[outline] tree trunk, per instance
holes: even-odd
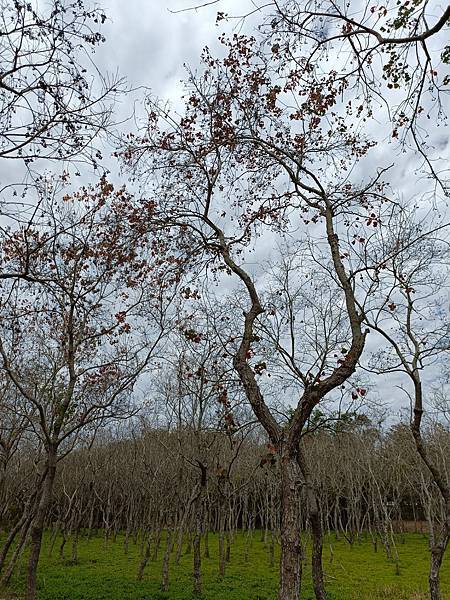
[[[324,582],[322,558],[323,548],[323,531],[317,494],[311,481],[310,471],[301,447],[300,446],[297,457],[298,464],[304,479],[306,487],[309,520],[311,527],[313,547],[312,548],[312,571],[313,587],[316,600],[326,600],[326,595]]]
[[[269,548],[269,567],[273,567],[275,563],[275,532],[272,528],[271,533]]]
[[[193,562],[194,589],[193,590],[195,595],[202,595],[201,550],[201,541],[204,517],[207,479],[207,470],[206,466],[199,462],[200,472],[200,480],[198,484],[198,490],[194,502],[195,534],[194,532],[193,549],[194,553]]]
[[[57,458],[55,449],[50,449],[47,456],[46,473],[41,497],[32,523],[30,532],[31,544],[28,565],[28,571],[26,595],[26,600],[35,600],[37,596],[36,589],[37,568],[41,549],[43,532],[47,511],[52,498],[53,488],[56,472],[56,466]]]
[[[195,501],[195,531],[193,543],[193,566],[194,588],[193,590],[195,595],[201,595],[202,591],[201,555],[202,516],[203,502],[202,494],[200,487],[198,496]]]
[[[0,553],[0,574],[6,561],[6,558],[11,547],[17,535],[21,529],[26,526],[27,521],[31,520],[31,517],[28,517],[26,513],[24,513],[18,522],[14,526],[9,533],[1,552]]]
[[[161,521],[158,525],[156,535],[154,542],[153,552],[151,560],[154,562],[157,560],[159,550],[161,541],[162,529],[162,525]]]
[[[221,578],[225,576],[225,531],[224,532],[225,526],[225,517],[223,513],[221,513],[219,523],[219,574]]]
[[[73,564],[77,564],[78,562],[78,546],[79,532],[79,528],[80,527],[76,526],[73,532],[72,537],[71,558],[72,565]]]
[[[434,482],[438,488],[444,504],[444,521],[437,536],[434,533],[433,521],[430,524],[430,547],[431,555],[430,559],[429,586],[430,596],[432,600],[441,600],[440,585],[440,570],[442,562],[450,537],[450,488],[444,473],[440,472],[439,468],[433,462],[428,455],[425,445],[422,438],[421,426],[423,414],[423,410],[422,383],[418,374],[416,372],[413,378],[415,389],[415,402],[411,429],[417,451],[419,455],[431,474]]]
[[[127,524],[124,541],[124,554],[127,555],[128,555],[129,545],[129,540],[131,531],[131,527],[129,522],[128,520]]]
[[[325,600],[326,598],[324,583],[322,560],[323,542],[323,538],[322,525],[320,521],[320,514],[317,512],[310,512],[310,520],[313,540],[312,559],[312,570],[313,586],[316,600]]]
[[[137,578],[138,581],[141,581],[143,578],[145,568],[147,565],[150,557],[151,549],[151,533],[149,533],[148,536],[146,543],[145,550],[138,569]]]
[[[51,558],[52,556],[58,533],[60,527],[60,523],[58,520],[53,527],[53,532],[51,537],[50,546],[48,552],[48,557]]]
[[[209,541],[209,534],[208,525],[206,525],[206,528],[204,534],[204,557],[206,558],[210,558]]]
[[[167,592],[169,588],[169,568],[170,554],[172,546],[172,533],[171,526],[170,523],[167,527],[166,545],[163,559],[162,582],[162,591]]]
[[[300,514],[299,497],[300,471],[295,458],[289,454],[281,456],[281,545],[280,578],[278,600],[298,600],[300,595],[301,577],[301,558],[302,550],[300,534]]]
[[[194,501],[194,497],[197,490],[194,489],[188,502],[183,513],[182,517],[180,521],[178,536],[177,549],[175,564],[178,565],[180,561],[182,552],[183,538],[186,522],[188,518],[192,503]]]
[[[32,516],[29,516],[25,522],[22,527],[21,532],[20,538],[15,548],[10,561],[6,570],[0,582],[0,586],[6,586],[9,582],[14,570],[16,564],[22,552],[28,537],[30,526],[31,526]]]
[[[20,540],[17,544],[22,547],[26,540],[31,522],[33,518],[37,499],[40,487],[43,483],[42,480],[36,484],[36,489],[24,505],[22,516],[10,532],[5,542],[0,555],[0,574],[5,564],[6,559],[10,549],[18,533],[20,532]],[[3,579],[0,583],[4,584]]]
[[[62,539],[60,544],[59,551],[59,557],[62,562],[64,560],[64,556],[65,546],[67,542],[67,537],[65,527],[64,525],[61,531]]]
[[[442,600],[442,597],[440,589],[440,570],[444,556],[449,540],[450,534],[448,522],[445,522],[439,535],[438,536],[438,542],[434,544],[431,550],[429,578],[429,588],[431,600]]]

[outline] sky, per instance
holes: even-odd
[[[226,10],[237,14],[252,4],[247,0],[224,0],[212,6],[189,10],[197,3],[193,0],[105,0],[102,5],[108,17],[103,30],[108,41],[96,52],[96,63],[105,67],[110,71],[118,70],[120,74],[125,76],[131,86],[148,86],[156,96],[166,99],[176,99],[182,91],[180,81],[184,76],[183,64],[188,64],[194,67],[199,63],[199,57],[204,46],[212,48],[217,45],[217,38],[223,29],[215,25],[217,11],[222,9],[226,4]]]
[[[217,39],[222,32],[251,31],[252,22],[257,21],[258,14],[245,20],[234,18],[216,25],[217,11],[223,11],[230,15],[238,16],[250,13],[256,6],[255,0],[219,0],[209,5],[207,0],[151,0],[101,0],[100,4],[104,9],[108,18],[102,30],[106,37],[106,43],[102,44],[96,52],[94,59],[101,73],[116,73],[126,78],[129,88],[139,88],[121,98],[116,109],[118,118],[128,118],[135,110],[139,113],[140,103],[145,93],[144,87],[154,96],[180,106],[180,97],[183,92],[182,80],[186,74],[184,64],[195,70],[199,65],[199,58],[202,50],[206,45],[213,51],[220,46]],[[376,160],[378,165],[389,165],[395,156],[396,168],[389,173],[393,184],[406,197],[412,198],[426,189],[423,181],[418,188],[417,178],[413,177],[415,166],[411,159],[404,160],[392,140],[390,128],[386,128],[385,141],[370,153],[370,161]],[[436,155],[442,158],[448,157],[450,163],[450,149],[448,128],[444,126],[433,134]],[[387,115],[375,111],[371,129],[379,139]],[[385,90],[388,101],[394,105],[400,92]],[[362,160],[356,169],[363,177],[368,165]],[[203,7],[193,9],[197,4]]]
[[[207,45],[213,52],[219,45],[217,38],[225,30],[229,33],[250,29],[252,22],[251,18],[244,22],[238,18],[216,26],[216,11],[223,11],[236,16],[250,13],[255,7],[253,0],[224,0],[193,10],[196,0],[100,0],[99,4],[105,11],[107,19],[102,29],[107,41],[98,48],[93,59],[101,73],[115,73],[126,78],[127,84],[133,91],[120,98],[116,118],[120,120],[131,116],[135,110],[139,113],[140,104],[146,92],[179,106],[183,88],[181,81],[185,76],[185,63],[194,69],[199,65],[199,59],[202,49]],[[392,172],[392,183],[403,197],[412,199],[426,191],[426,182],[417,179],[414,162],[404,157],[395,148],[386,129],[386,140],[371,153],[370,160],[380,164],[387,164],[394,160],[397,166]],[[383,397],[399,396],[397,385],[402,382],[397,378],[391,376],[377,379],[378,396]],[[266,259],[272,240],[268,236],[263,243],[264,250],[251,256],[252,264],[247,266],[256,277],[260,275],[262,259]],[[442,157],[450,155],[448,130],[442,129],[438,137],[437,151]],[[358,168],[362,178],[371,166],[362,161]],[[374,119],[373,130],[380,128],[380,120]],[[377,344],[373,336],[368,345],[376,348]],[[404,398],[395,401],[396,406],[404,405]],[[133,130],[134,126],[131,120],[129,130]],[[12,168],[20,168],[17,163]]]
[[[242,15],[254,9],[254,4],[249,0],[222,0],[212,5],[192,10],[196,0],[103,0],[102,5],[108,17],[103,30],[107,40],[96,53],[95,62],[103,72],[117,72],[126,78],[129,86],[137,89],[123,98],[118,111],[122,118],[129,116],[135,108],[139,113],[139,100],[143,97],[144,91],[141,86],[146,88],[155,96],[177,105],[183,92],[182,80],[185,76],[184,64],[188,64],[194,70],[199,64],[199,58],[204,45],[213,50],[218,46],[217,38],[225,28],[229,31],[245,29],[251,24],[248,19],[244,24],[239,18],[218,27],[215,22],[218,9],[232,15]],[[392,183],[403,197],[412,199],[428,190],[427,182],[416,179],[415,164],[410,159],[405,160],[395,148],[390,137],[390,132],[386,131],[386,140],[370,154],[370,161],[376,160],[377,164],[389,164],[394,159],[397,164],[391,175]],[[402,376],[390,375],[372,379],[377,399],[391,398],[396,410],[405,405],[405,396],[398,386],[406,382]],[[448,132],[443,128],[438,137],[437,151],[441,157],[449,154]],[[258,254],[252,256],[252,264],[248,267],[257,274],[259,259],[263,257]],[[372,334],[368,342],[368,348],[377,349],[376,335]],[[357,168],[363,178],[367,165],[363,161]],[[376,114],[373,124],[373,130],[379,129],[382,118],[378,119]],[[431,373],[430,379],[435,380],[435,374]],[[265,248],[269,246],[266,239]]]

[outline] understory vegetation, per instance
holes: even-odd
[[[76,565],[69,559],[60,561],[56,551],[49,558],[50,534],[45,535],[38,586],[41,600],[188,600],[199,597],[192,594],[192,557],[186,540],[180,563],[170,567],[170,592],[161,592],[162,553],[149,566],[142,581],[136,581],[136,575],[142,550],[142,543],[130,544],[126,555],[124,551],[124,535],[120,534],[105,545],[101,531],[89,540],[82,534],[79,541],[79,558]],[[421,600],[427,598],[428,540],[426,535],[419,533],[406,533],[395,536],[398,561],[388,559],[382,547],[376,552],[367,534],[351,545],[344,538],[339,539],[333,534],[326,536],[324,547],[324,570],[330,600]],[[250,538],[247,561],[245,548],[246,542],[242,533],[235,535],[225,578],[218,575],[218,535],[211,533],[209,541],[210,557],[203,559],[204,577],[204,594],[200,597],[209,600],[272,600],[276,598],[278,570],[278,547],[276,551],[276,565],[270,565],[270,550],[268,541],[264,542],[264,533],[255,530]],[[0,598],[20,598],[24,588],[26,564],[23,560],[11,584],[17,594]],[[312,600],[314,596],[309,565],[305,564],[302,591],[304,600]],[[450,598],[450,579],[444,576],[442,584],[443,599]],[[441,570],[445,574],[450,568],[448,556]],[[307,541],[307,553],[311,549]],[[58,537],[56,547],[61,542]]]

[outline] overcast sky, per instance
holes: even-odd
[[[116,72],[126,77],[128,84],[133,87],[146,86],[156,96],[177,104],[183,89],[179,81],[185,77],[184,63],[195,69],[199,64],[199,58],[204,45],[214,50],[218,45],[217,38],[226,28],[228,32],[252,25],[248,19],[244,25],[237,19],[225,24],[215,25],[217,10],[236,15],[248,13],[255,5],[249,0],[223,0],[211,6],[195,10],[188,10],[196,4],[195,0],[104,0],[101,4],[109,17],[103,29],[108,41],[98,50],[95,60],[102,71]],[[390,139],[390,133],[386,128],[386,143],[383,143],[370,154],[371,168],[375,157],[376,163],[385,166],[394,160],[396,165],[392,173],[392,182],[401,195],[412,200],[427,189],[427,182],[418,183],[414,163],[409,156],[406,162]],[[396,386],[401,383],[402,378],[385,376],[377,380],[376,385],[382,397],[393,399],[396,407],[405,406],[405,397]],[[143,97],[143,91],[137,91],[123,98],[119,113],[123,116],[131,114],[134,102]],[[444,128],[437,138],[437,151],[441,157],[449,155],[448,133]],[[372,128],[380,130],[380,120],[376,114]],[[374,348],[377,344],[372,334],[368,346]],[[366,167],[363,162],[358,167],[363,177]]]
[[[228,33],[246,28],[250,30],[253,22],[257,21],[258,15],[244,21],[237,18],[216,25],[216,15],[219,10],[237,16],[250,13],[258,3],[254,0],[220,0],[212,5],[192,10],[195,5],[205,3],[209,0],[100,0],[109,18],[102,29],[107,40],[97,51],[95,61],[103,72],[117,72],[127,80],[129,86],[134,87],[144,86],[150,89],[153,95],[177,105],[183,90],[181,81],[185,76],[184,64],[188,64],[194,70],[200,64],[199,59],[202,49],[206,46],[213,50],[219,46],[217,38],[224,30]],[[368,126],[379,140],[384,136],[379,133],[385,131],[385,142],[370,152],[370,169],[375,159],[379,166],[387,166],[395,158],[396,166],[390,174],[393,185],[405,196],[412,197],[422,193],[426,189],[425,185],[417,186],[417,179],[412,177],[415,166],[410,156],[404,160],[392,140],[390,127],[382,126],[387,121],[384,113],[375,110],[373,122]],[[450,163],[450,149],[448,129],[443,127],[433,135],[435,154],[441,158],[447,157]],[[145,93],[141,90],[121,98],[118,110],[121,117],[130,116],[135,105],[139,111],[139,101]],[[391,91],[389,102],[396,103],[400,91]],[[356,168],[363,174],[366,166],[363,160]]]
[[[134,92],[121,97],[117,109],[117,120],[131,116],[136,105],[138,113],[145,94],[144,86],[155,96],[179,105],[183,89],[180,81],[185,78],[185,63],[195,70],[200,64],[200,53],[206,45],[214,52],[219,46],[217,39],[222,32],[249,31],[259,15],[245,20],[236,19],[216,25],[216,12],[221,11],[237,16],[246,14],[255,9],[255,2],[251,0],[222,0],[209,6],[193,10],[196,0],[99,0],[99,4],[105,11],[108,18],[102,29],[107,41],[99,47],[93,59],[101,73],[116,73],[125,78],[129,87],[134,88]],[[392,140],[390,129],[381,114],[376,114],[370,126],[382,142],[370,153],[370,157],[357,166],[356,171],[362,178],[369,172],[373,175],[373,166],[386,166],[394,161],[395,167],[390,174],[392,182],[399,195],[411,202],[430,188],[429,183],[417,177],[416,165],[409,155],[403,155]],[[268,233],[260,245],[262,249],[253,254],[247,268],[257,279],[263,275],[263,262],[269,257],[271,248],[275,246],[273,234]],[[398,407],[406,403],[396,387],[401,379],[391,376],[378,379],[376,385],[382,398],[396,398],[394,405]],[[436,153],[450,164],[450,149],[448,129],[442,128],[434,136]],[[14,164],[0,165],[0,180],[12,178],[16,181],[21,179],[16,173],[22,168],[18,160]],[[376,335],[371,335],[368,342],[368,349],[377,347]],[[134,123],[122,126],[124,131],[134,131]],[[426,213],[430,205],[429,199],[420,209]]]
[[[246,9],[250,10],[251,4],[248,0],[224,0],[214,5],[194,10],[188,10],[197,3],[189,0],[106,0],[100,4],[104,7],[108,17],[104,30],[107,40],[96,55],[105,67],[111,71],[118,69],[120,74],[124,75],[132,86],[149,86],[157,96],[165,98],[176,98],[181,92],[179,81],[184,75],[183,63],[187,63],[193,67],[199,64],[199,58],[202,48],[207,45],[212,48],[216,45],[218,36],[223,31],[223,25],[219,28],[215,23],[217,10],[225,10],[238,14]]]

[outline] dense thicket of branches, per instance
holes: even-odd
[[[155,429],[148,425],[140,425],[133,429],[123,428],[99,434],[94,442],[76,450],[67,458],[56,479],[54,496],[45,523],[53,532],[53,545],[57,541],[60,555],[76,562],[78,536],[104,535],[105,541],[124,533],[125,553],[130,542],[148,544],[138,576],[142,577],[146,561],[158,551],[162,531],[171,528],[176,549],[196,536],[195,501],[199,469],[192,441],[195,432],[189,428]],[[376,552],[378,544],[395,560],[395,532],[405,530],[427,531],[426,522],[445,518],[444,508],[429,473],[416,452],[406,423],[382,431],[365,418],[349,415],[346,422],[319,429],[302,442],[313,476],[313,484],[320,494],[322,523],[325,530],[334,532],[352,544],[369,534]],[[206,547],[208,532],[220,532],[224,545],[231,544],[237,529],[252,534],[259,528],[268,543],[268,561],[273,560],[273,545],[279,543],[280,468],[273,449],[256,430],[232,437],[225,432],[211,431],[201,433],[201,443],[210,449],[206,469],[205,493],[202,504],[201,541]],[[22,522],[24,515],[36,509],[30,503],[36,483],[33,463],[36,459],[36,449],[23,438],[18,451],[6,468],[2,498],[2,526],[8,529]],[[435,426],[426,432],[427,445],[441,468],[447,469],[450,452],[450,435],[442,426]],[[307,530],[308,512],[302,510],[302,529]],[[302,488],[301,505],[306,503],[306,489]],[[224,574],[226,566],[223,562],[216,567]]]

